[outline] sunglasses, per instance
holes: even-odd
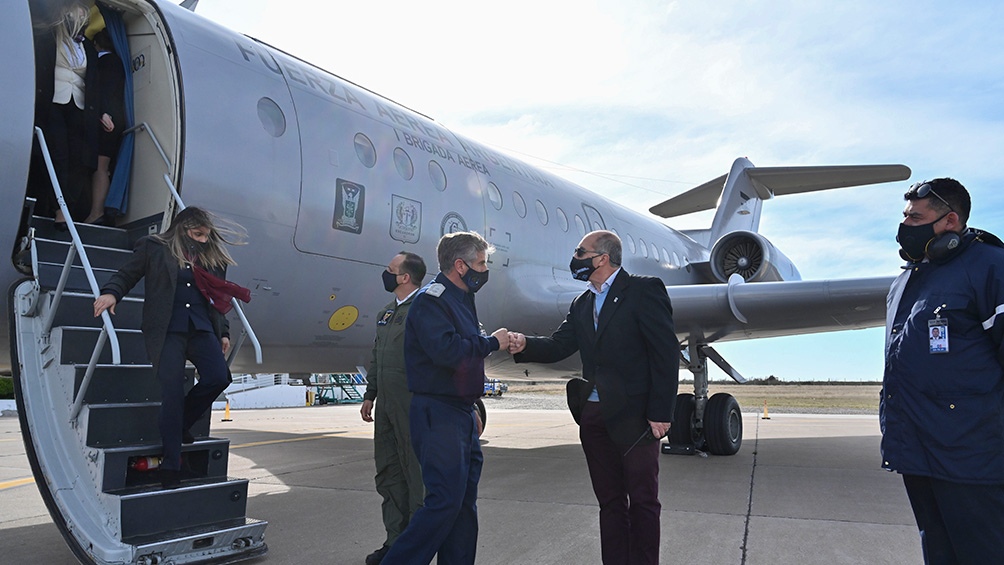
[[[586,249],[581,247],[577,247],[574,251],[576,257],[582,258],[587,253],[594,253],[598,255],[604,254],[596,251]]]
[[[905,194],[906,199],[911,200],[927,198],[929,195],[933,195],[948,207],[949,210],[954,212],[954,210],[950,204],[936,192],[930,184],[926,182],[913,184]]]

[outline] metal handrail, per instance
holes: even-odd
[[[83,244],[67,206],[54,169],[43,131],[39,127],[35,127],[35,131],[57,201],[65,219],[72,243],[67,252],[67,257],[45,319],[43,323],[43,335],[48,335],[51,330],[76,254],[79,254],[82,266],[93,296],[96,300],[101,293]],[[70,421],[75,423],[82,407],[84,395],[88,388],[95,368],[106,341],[110,342],[113,365],[121,365],[121,352],[117,334],[109,314],[106,310],[101,314],[102,328],[96,343],[80,387],[74,399],[70,414]]]
[[[72,244],[67,254],[67,258],[60,276],[60,282],[53,299],[53,303],[45,321],[43,334],[48,334],[51,329],[57,307],[65,286],[74,257],[71,255],[75,252],[80,255],[81,264],[95,300],[99,297],[100,291],[92,268],[82,241],[66,204],[57,178],[54,169],[43,131],[37,125],[34,132],[39,141],[42,155],[53,186],[57,201],[66,221],[66,225],[71,236]],[[112,351],[112,364],[121,364],[120,347],[113,323],[107,312],[101,314],[102,325],[108,335]]]
[[[169,174],[173,173],[172,164],[163,148],[151,127],[145,122],[141,122],[141,123],[127,129],[123,133],[123,135],[140,131],[146,131],[150,136],[153,143],[167,166]]]

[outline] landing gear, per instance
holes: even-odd
[[[739,405],[734,397],[725,393],[717,393],[708,400],[705,415],[705,437],[710,453],[717,455],[733,455],[738,452],[742,442],[742,416]]]
[[[710,347],[690,345],[687,368],[694,376],[694,394],[682,393],[677,396],[674,420],[669,437],[669,444],[663,446],[662,453],[692,454],[704,450],[716,455],[734,455],[739,451],[742,441],[742,414],[738,403],[734,397],[725,393],[718,393],[708,398],[708,370],[706,361],[710,354],[717,364],[720,358]],[[736,377],[738,373],[726,370],[730,374]]]

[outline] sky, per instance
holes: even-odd
[[[909,181],[778,198],[765,203],[759,231],[794,262],[805,280],[896,275],[901,266],[894,235],[904,206],[902,195],[912,182],[948,175],[969,188],[975,205],[969,224],[1004,236],[1004,173],[999,165],[1004,142],[1004,37],[996,23],[1004,20],[1004,4],[995,1],[821,2],[723,0],[715,3],[648,0],[512,0],[508,2],[414,1],[200,0],[196,12],[237,31],[256,37],[432,118],[448,128],[539,166],[638,211],[726,173],[735,157],[745,156],[758,166],[837,165],[903,163],[914,171]],[[773,375],[783,380],[882,380],[883,329],[874,329],[719,344],[715,348],[743,375],[753,379]],[[708,228],[713,213],[705,212],[666,221],[676,229]],[[715,368],[711,379],[725,378]]]

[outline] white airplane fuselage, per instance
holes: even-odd
[[[676,303],[675,286],[684,300],[694,288],[726,281],[710,275],[706,267],[717,241],[680,233],[649,214],[640,213],[457,134],[426,117],[272,47],[222,27],[172,3],[155,0],[108,0],[105,4],[123,11],[129,40],[136,122],[147,126],[136,134],[128,212],[118,223],[138,225],[174,211],[165,176],[176,185],[187,206],[201,206],[246,227],[250,244],[232,249],[238,265],[229,269],[228,278],[253,290],[246,312],[264,348],[264,364],[255,366],[250,350],[241,351],[233,368],[246,371],[329,372],[350,370],[368,363],[377,312],[391,299],[380,284],[380,272],[400,249],[424,256],[431,278],[438,270],[434,247],[445,232],[476,230],[494,245],[489,285],[477,296],[479,316],[488,331],[502,326],[528,333],[548,334],[561,322],[573,297],[584,290],[584,283],[572,280],[567,264],[583,234],[599,228],[615,231],[624,241],[624,268],[631,273],[658,276],[665,282],[678,309],[680,341],[722,340],[863,327],[881,322],[879,307],[872,284],[868,288],[867,306],[820,316],[819,321],[792,321],[790,314],[781,326],[736,314],[734,291],[699,292],[702,300]],[[5,77],[5,105],[0,110],[0,191],[8,205],[0,211],[0,237],[15,251],[24,232],[23,210],[31,146],[34,75],[30,13],[45,0],[13,1],[2,24],[0,74]],[[738,217],[755,233],[761,203],[750,188],[736,191],[736,216],[716,218],[716,225],[728,226]],[[798,280],[794,266],[762,239],[776,259],[773,281]],[[0,263],[0,284],[6,289],[22,275],[7,261]],[[748,160],[738,159],[728,182],[744,182]],[[163,149],[163,159],[152,139],[154,135]],[[10,364],[6,350],[0,364]]]

